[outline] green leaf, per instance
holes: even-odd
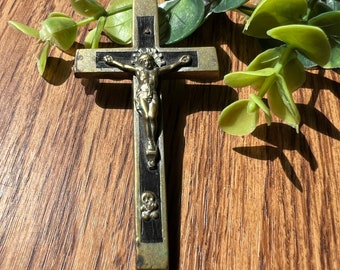
[[[59,12],[51,12],[48,16],[48,18],[55,17],[65,17],[69,18],[69,16],[67,14]]]
[[[93,28],[95,29],[90,30],[85,39],[84,44],[85,48],[91,48],[96,34],[97,32],[97,28]]]
[[[249,71],[253,71],[268,68],[273,68],[282,54],[282,47],[278,47],[270,49],[269,49],[256,56],[250,64],[248,65],[247,70]]]
[[[108,17],[105,24],[104,29],[105,34],[113,41],[119,44],[123,45],[131,43],[132,39],[132,9],[128,9],[128,10],[121,12],[115,14]],[[112,0],[109,5],[107,9],[108,12],[115,9],[131,5],[133,0]]]
[[[46,65],[49,52],[51,47],[50,43],[46,43],[39,55],[37,63],[37,67],[40,75],[42,76],[45,70]]]
[[[81,15],[85,16],[86,17],[91,17],[100,18],[98,17],[103,16],[107,13],[106,12],[104,8],[101,4],[94,0],[71,0],[70,2],[75,11]]]
[[[274,74],[275,72],[273,68],[264,68],[264,69],[252,71],[242,71],[230,73],[226,75],[225,74],[224,80],[227,85],[235,88],[244,87],[249,85],[258,84],[259,82],[263,82],[266,78]]]
[[[315,67],[318,65],[303,55],[299,52],[297,51],[298,58],[301,63],[302,63],[305,68],[310,68]]]
[[[328,63],[322,67],[325,68],[330,68],[332,69],[336,68],[340,68],[340,36],[337,37],[333,36],[335,37],[330,37],[329,42],[330,40],[331,48],[331,56]]]
[[[106,22],[106,17],[100,17],[97,24],[96,31],[93,37],[91,45],[91,48],[98,48],[101,36],[101,34],[104,28],[104,26]]]
[[[169,26],[170,31],[167,36],[167,40],[162,40],[161,43],[167,44],[171,44],[183,39],[188,36],[192,33],[200,26],[204,19],[205,10],[204,5],[202,0],[181,0],[170,3],[166,3],[165,5],[160,5],[160,7],[163,11],[168,20]]]
[[[295,126],[296,125],[294,117],[290,112],[286,106],[284,104],[280,95],[280,93],[278,90],[277,84],[274,84],[272,88],[269,90],[267,94],[268,100],[269,105],[271,110],[274,114],[285,122],[292,126],[294,125]]]
[[[249,64],[247,68],[247,72],[252,72],[269,69],[273,72],[266,77],[260,78],[252,83],[252,87],[258,91],[260,91],[267,78],[276,73],[275,69],[274,68],[278,61],[282,53],[282,49],[280,48],[272,48],[274,49],[269,49],[265,51],[260,54]]]
[[[227,133],[233,135],[237,135],[241,136],[249,134],[255,129],[259,119],[259,113],[258,109],[253,112],[249,113],[247,109],[249,100],[245,99],[241,99],[226,107],[221,113],[219,120],[219,125],[222,130]]]
[[[311,60],[321,66],[325,65],[328,61],[330,57],[330,52],[331,48],[326,35],[322,30],[318,27],[307,25],[288,25],[284,26],[280,26],[272,29],[266,33],[271,37],[282,41],[294,48],[298,50],[304,55]]]
[[[288,87],[292,92],[302,85],[305,80],[305,71],[304,67],[301,63],[297,58],[297,54],[293,51],[292,51],[286,63],[282,67],[280,73],[283,77],[285,77],[287,81]],[[260,70],[268,68],[274,68],[276,64],[280,61],[280,57],[284,52],[284,51],[289,49],[285,46],[269,49],[265,51],[256,57],[248,66],[247,71],[253,71]],[[258,90],[259,90],[264,82],[259,80],[251,85]]]
[[[225,12],[229,10],[235,9],[241,6],[249,0],[221,0],[219,4],[213,9],[213,12],[218,13]]]
[[[21,23],[13,21],[9,21],[8,23],[14,28],[17,30],[18,30],[27,35],[32,37],[39,38],[39,31],[33,28]]]
[[[248,20],[246,24],[243,32],[248,35],[260,38],[268,38],[267,33],[268,30],[275,27],[284,25],[301,23],[307,11],[307,0],[265,0],[260,2]]]
[[[287,85],[287,86],[290,92],[294,92],[297,89],[302,86],[306,79],[306,74],[305,69],[303,65],[299,60],[296,55],[294,51],[293,53],[294,57],[291,58],[282,69],[283,70],[279,73],[285,78]]]
[[[327,68],[340,68],[340,11],[331,11],[319,15],[315,17],[308,21],[309,24],[320,27],[326,34],[328,36],[331,47],[331,55],[328,63],[322,67]]]
[[[159,9],[165,11],[169,10],[175,6],[180,0],[167,0],[169,1],[165,1],[159,5]]]
[[[63,50],[68,50],[72,46],[75,41],[77,32],[77,25],[71,18],[67,17],[51,17],[42,22],[42,27],[39,33],[41,41],[48,41],[55,45]]]
[[[312,0],[314,1],[309,1],[310,14],[309,12],[308,17],[308,19],[312,18],[322,13],[327,12],[332,10],[328,5],[324,3],[319,0]]]
[[[331,36],[333,35],[340,36],[340,11],[331,11],[329,12],[323,13],[313,18],[308,21],[308,24],[311,25],[319,27],[325,32],[327,36]]]
[[[300,120],[300,115],[292,97],[291,92],[288,88],[286,83],[284,79],[280,74],[276,81],[267,93],[268,101],[271,111],[281,119],[288,124],[293,127],[298,131]]]

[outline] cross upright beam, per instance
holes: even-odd
[[[87,49],[77,50],[74,69],[76,77],[121,79],[132,78],[133,84],[134,112],[135,191],[135,207],[136,249],[137,253],[136,260],[137,269],[168,269],[168,242],[166,196],[166,190],[162,117],[158,112],[161,106],[161,92],[157,87],[158,77],[166,73],[168,77],[175,78],[200,79],[216,79],[218,75],[218,64],[215,47],[183,48],[161,48],[159,44],[158,21],[158,8],[156,0],[133,0],[133,32],[132,47],[128,48],[100,49]],[[174,70],[178,72],[169,72]]]

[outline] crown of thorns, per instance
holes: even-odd
[[[165,65],[165,61],[163,59],[163,55],[154,48],[140,48],[142,49],[138,49],[138,51],[132,55],[132,58],[131,63],[134,64],[138,63],[140,59],[143,55],[147,55],[151,56],[158,67]]]

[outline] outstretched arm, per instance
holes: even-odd
[[[135,67],[134,67],[130,65],[119,62],[115,60],[114,59],[111,55],[105,55],[103,59],[104,59],[105,63],[111,66],[115,66],[123,70],[131,72],[135,72]]]
[[[188,65],[191,61],[191,57],[188,55],[183,55],[178,61],[170,65],[169,65],[159,68],[159,74],[163,74],[168,72],[178,67]]]

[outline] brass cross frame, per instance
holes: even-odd
[[[169,48],[161,48],[159,44],[158,21],[158,8],[156,0],[133,0],[133,31],[132,48],[81,49],[77,51],[75,59],[75,77],[98,78],[125,79],[132,77],[133,83],[134,111],[134,138],[135,172],[135,210],[136,248],[137,252],[136,261],[137,269],[168,269],[168,243],[165,172],[164,163],[162,116],[157,112],[161,105],[161,95],[157,87],[158,76],[167,73],[169,78],[203,79],[216,79],[218,75],[218,64],[215,47]],[[178,72],[169,72],[174,70]]]

